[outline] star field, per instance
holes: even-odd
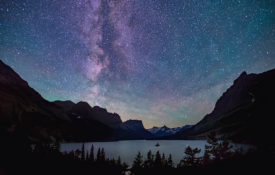
[[[12,1],[0,0],[0,59],[10,66],[37,91],[46,99],[50,101],[59,100],[86,101],[92,106],[98,105],[105,108],[109,111],[118,113],[124,121],[130,119],[141,119],[146,128],[165,125],[169,127],[175,127],[196,123],[213,110],[216,101],[242,72],[253,73],[259,73],[275,68],[275,0],[174,0],[55,0],[16,0]]]

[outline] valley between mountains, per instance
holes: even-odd
[[[96,106],[92,107],[86,102],[58,101],[50,102],[46,100],[36,91],[11,68],[0,60],[0,116],[1,132],[17,132],[28,137],[31,140],[35,141],[42,140],[50,142],[58,141],[63,142],[113,141],[122,140],[139,140],[143,139],[170,140],[183,140],[206,139],[206,134],[213,130],[215,130],[219,139],[229,139],[238,142],[255,143],[264,142],[270,144],[275,144],[275,131],[274,127],[275,121],[275,69],[259,74],[248,74],[244,71],[223,94],[217,101],[214,110],[195,125],[187,125],[175,128],[170,128],[164,125],[163,127],[154,127],[146,130],[141,120],[130,120],[123,122],[118,113],[110,113],[107,109]]]

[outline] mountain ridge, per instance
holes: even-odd
[[[165,136],[172,135],[185,130],[195,125],[187,125],[180,127],[170,128],[165,125],[162,127],[157,127],[153,126],[155,127],[148,129],[147,130],[156,136],[159,137]]]
[[[206,135],[213,129],[217,132],[218,139],[229,139],[238,142],[255,143],[268,142],[271,144],[275,143],[274,135],[275,131],[274,127],[275,119],[273,116],[275,112],[274,104],[275,94],[274,90],[275,88],[275,69],[274,69],[258,74],[248,74],[244,71],[233,83],[233,85],[228,88],[216,102],[214,110],[209,114],[205,115],[203,119],[194,126],[186,130],[170,136],[165,136],[157,139],[171,140],[202,139],[206,139]]]
[[[115,113],[109,113],[106,109],[96,106],[93,108],[86,102],[79,102],[76,104],[71,101],[58,101],[50,102],[46,100],[36,91],[28,85],[27,81],[23,80],[12,68],[4,63],[0,59],[0,124],[1,132],[12,132],[23,133],[33,141],[40,141],[53,142],[57,140],[64,142],[102,141],[108,141],[136,139],[135,133],[124,125],[119,115]]]

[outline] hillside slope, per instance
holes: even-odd
[[[272,70],[258,74],[250,74],[248,75],[244,72],[235,80],[233,84],[217,101],[214,109],[211,113],[207,115],[193,127],[184,131],[171,136],[163,137],[158,139],[176,140],[179,139],[206,139],[206,134],[212,130],[216,130],[217,134],[220,139],[225,138],[240,142],[263,143],[274,144],[275,142],[275,100],[275,69]]]
[[[0,124],[1,132],[18,132],[23,133],[28,136],[32,140],[42,140],[51,142],[57,140],[66,142],[98,141],[117,140],[113,132],[112,128],[93,119],[77,119],[74,117],[68,116],[62,108],[54,103],[47,101],[37,92],[29,86],[27,82],[22,79],[15,71],[0,60]]]

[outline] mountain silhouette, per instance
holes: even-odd
[[[50,102],[44,99],[39,93],[29,86],[27,82],[20,77],[13,69],[5,64],[0,59],[0,118],[1,132],[18,132],[23,133],[29,137],[32,141],[43,140],[49,142],[57,140],[65,142],[101,141],[108,141],[134,139],[141,139],[136,134],[123,123],[119,115],[115,113],[109,113],[106,109],[95,106],[93,109],[87,102],[80,102],[76,104],[71,101],[60,101]]]
[[[147,130],[156,136],[159,137],[165,136],[172,135],[185,130],[195,125],[187,125],[180,127],[173,128],[169,128],[165,125],[162,127],[155,127],[148,129]]]
[[[30,139],[36,140],[39,139],[45,140],[60,139],[60,140],[64,139],[73,140],[73,136],[71,136],[71,131],[69,125],[71,121],[70,119],[60,107],[55,104],[43,99],[41,95],[29,86],[27,82],[22,79],[13,69],[5,64],[0,60],[0,117],[1,129],[11,131],[11,132],[20,129],[26,133]],[[68,130],[68,133],[64,135],[64,130]],[[64,123],[63,126],[60,122]]]
[[[136,138],[137,137],[139,139],[148,139],[156,137],[156,136],[151,133],[145,129],[141,120],[128,120],[124,122],[125,125],[134,132]]]
[[[264,144],[275,144],[275,116],[274,118],[275,110],[275,101],[274,103],[275,95],[275,69],[274,69],[258,74],[248,74],[244,72],[235,80],[233,84],[217,101],[214,109],[211,113],[206,115],[201,121],[191,128],[173,135],[159,138],[158,139],[176,140],[181,139],[206,139],[206,134],[213,130],[215,130],[219,139],[229,139],[238,142]]]

